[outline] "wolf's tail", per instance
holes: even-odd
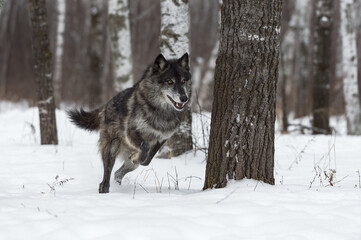
[[[97,109],[90,112],[88,112],[84,111],[81,107],[80,110],[75,109],[67,111],[68,116],[70,119],[72,123],[73,123],[80,128],[86,130],[90,131],[99,130],[100,126],[100,118],[99,114],[102,110],[102,107]]]

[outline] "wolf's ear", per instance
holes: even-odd
[[[185,53],[183,56],[178,59],[178,61],[177,61],[180,66],[189,71],[189,58],[188,53]]]
[[[168,63],[167,61],[162,54],[159,54],[155,60],[154,62],[153,69],[160,72],[165,71],[163,70],[167,67]]]

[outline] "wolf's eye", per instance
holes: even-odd
[[[181,84],[184,84],[185,82],[185,80],[183,78],[181,81]]]
[[[172,80],[168,80],[167,84],[168,83],[170,85],[174,84],[173,83],[173,81]]]

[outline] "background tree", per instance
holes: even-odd
[[[62,77],[63,62],[64,40],[65,21],[66,5],[66,1],[64,0],[57,0],[57,14],[58,14],[56,34],[56,45],[55,50],[54,65],[53,70],[54,68],[54,75],[53,79],[54,85],[54,92],[55,100],[57,104],[60,104],[61,99]]]
[[[214,74],[216,59],[218,54],[220,29],[220,8],[222,0],[209,1],[199,0],[189,0],[190,18],[190,44],[192,76],[192,87],[193,91],[192,98],[192,111],[199,111],[201,106],[201,110],[210,112],[211,110],[213,99]]]
[[[102,99],[102,95],[104,70],[104,59],[101,57],[104,55],[106,43],[106,37],[105,33],[106,29],[104,26],[106,26],[108,22],[108,5],[106,1],[93,0],[91,1],[90,12],[91,16],[90,21],[90,25],[89,42],[88,49],[87,53],[89,58],[89,76],[88,80],[90,84],[89,93],[89,107],[92,108],[99,107],[103,103]]]
[[[180,58],[185,52],[189,53],[189,19],[188,0],[161,0],[161,23],[160,46],[162,54],[168,59]],[[182,122],[179,131],[174,134],[167,142],[167,146],[162,149],[161,156],[166,157],[177,156],[193,148],[192,135],[192,127],[191,108],[189,103],[184,111],[186,111],[186,120]]]
[[[0,14],[1,12],[1,11],[3,7],[5,0],[0,0]]]
[[[51,53],[49,43],[47,17],[47,12],[45,4],[45,0],[30,0],[30,11],[32,30],[32,40],[34,60],[35,62],[34,68],[36,79],[40,125],[41,139],[41,144],[58,144],[57,130],[56,126],[55,109],[55,102],[53,92],[51,64]]]
[[[284,44],[284,39],[288,30],[290,26],[289,22],[294,14],[295,6],[297,3],[297,1],[284,1],[283,5],[282,14],[281,29],[280,37],[281,45],[280,64],[281,74],[280,74],[279,88],[282,114],[282,121],[281,133],[287,133],[288,127],[288,112],[286,92],[286,85],[288,77],[286,73],[285,62],[285,56],[284,52],[286,52],[289,47],[289,44]]]
[[[333,19],[332,21],[333,0],[317,0],[313,2],[313,12],[315,20],[313,35],[313,42],[314,46],[313,51],[313,68],[312,72],[313,82],[313,134],[325,133],[330,134],[331,130],[329,124],[329,104],[330,82],[330,63],[332,35],[332,27]]]
[[[280,31],[282,0],[268,1],[240,0],[224,0],[221,10],[221,38],[218,58],[216,66],[214,96],[211,124],[210,143],[208,155],[204,188],[223,187],[227,185],[227,179],[234,179],[239,180],[245,177],[260,180],[274,185],[274,133],[276,89],[278,70],[280,39]]]
[[[114,75],[116,86],[117,91],[133,86],[132,62],[131,45],[131,39],[129,19],[129,13],[128,0],[109,0],[109,25],[110,31],[112,47],[112,59],[113,65]]]
[[[341,0],[341,24],[343,56],[342,58],[343,68],[343,85],[345,100],[345,110],[347,121],[347,130],[348,134],[353,134],[361,135],[361,112],[359,91],[358,84],[358,72],[357,59],[356,36],[356,32],[355,25],[356,17],[355,13],[358,8],[355,1],[351,0]]]

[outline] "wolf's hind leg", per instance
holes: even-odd
[[[119,142],[117,139],[113,139],[110,143],[106,143],[106,145],[101,149],[101,153],[103,162],[104,170],[103,180],[100,184],[99,189],[99,193],[107,193],[109,192],[110,180],[111,173],[113,168],[116,157],[119,151]]]
[[[127,173],[132,171],[139,167],[139,163],[135,163],[130,159],[126,159],[121,167],[115,172],[114,177],[115,181],[117,181],[120,185],[121,183],[123,178]]]

